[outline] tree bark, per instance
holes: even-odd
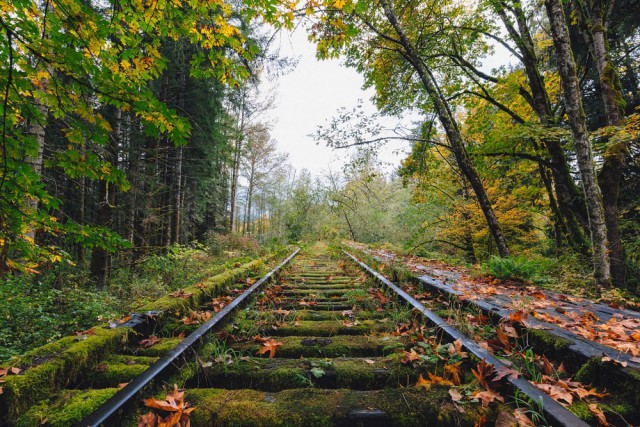
[[[491,234],[495,242],[500,256],[507,257],[510,253],[507,243],[480,177],[471,162],[464,146],[463,139],[453,115],[449,108],[447,101],[441,95],[431,73],[431,71],[419,56],[413,45],[409,40],[398,20],[391,0],[382,0],[381,2],[385,15],[396,33],[406,53],[406,58],[417,73],[425,89],[430,96],[439,119],[445,131],[452,152],[460,170],[469,182],[475,194],[485,218]]]
[[[600,190],[597,184],[592,152],[587,130],[586,123],[576,71],[576,65],[570,44],[568,30],[563,9],[560,0],[545,0],[545,4],[552,31],[553,41],[556,52],[565,103],[577,156],[577,160],[586,200],[589,217],[593,254],[594,278],[597,285],[604,286],[611,286],[610,265],[608,250],[606,227],[604,220],[604,212]]]
[[[608,20],[614,2],[603,0],[595,1],[590,11],[578,0],[577,6],[586,27],[590,49],[594,59],[599,78],[599,83],[608,126],[620,126],[624,124],[624,111],[625,103],[622,92],[619,76],[610,58],[607,34]],[[620,232],[618,202],[623,170],[626,166],[626,145],[621,142],[608,142],[604,155],[603,166],[597,178],[602,192],[606,227],[610,253],[611,277],[614,284],[618,286],[624,285],[626,273],[626,266]],[[588,12],[591,16],[585,16]]]
[[[240,162],[242,154],[244,134],[245,120],[246,86],[243,86],[242,91],[241,103],[239,113],[237,135],[235,139],[233,158],[230,197],[230,231],[233,232],[236,227],[236,219],[238,182],[240,166]]]
[[[589,234],[589,222],[584,200],[572,177],[570,167],[564,150],[561,145],[559,140],[552,138],[546,138],[542,141],[549,156],[551,164],[550,168],[557,200],[558,213],[562,216],[566,225],[567,239],[577,251],[584,254],[588,253],[588,246],[583,235]],[[550,100],[544,82],[544,78],[539,69],[533,38],[520,1],[516,0],[508,7],[505,2],[494,3],[494,9],[501,18],[510,36],[520,52],[531,92],[530,104],[543,126],[554,126],[556,121],[551,106]],[[507,15],[506,10],[511,10],[516,19],[517,30]]]

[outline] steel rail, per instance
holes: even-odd
[[[146,386],[162,373],[188,349],[196,343],[228,314],[299,253],[300,248],[298,248],[277,266],[256,282],[252,286],[217,313],[210,319],[163,356],[140,375],[134,379],[93,412],[78,423],[75,427],[96,427],[107,424],[115,414],[127,404]]]
[[[491,364],[496,368],[509,369],[504,363],[481,347],[475,342],[450,325],[442,318],[425,307],[421,303],[350,253],[342,249],[344,253],[380,282],[390,288],[398,295],[428,318],[433,324],[444,332],[454,341],[461,340],[463,346],[478,358]],[[586,427],[590,425],[585,422],[549,396],[524,379],[507,376],[506,379],[514,388],[523,393],[535,401],[541,403],[544,414],[549,417],[552,424],[557,426],[578,427]]]
[[[566,340],[570,343],[566,346],[584,363],[593,358],[600,358],[607,356],[617,361],[626,363],[630,367],[636,369],[640,368],[640,363],[635,361],[633,355],[625,353],[612,347],[607,346],[597,342],[589,340],[564,329],[555,324],[540,320],[531,316],[526,319],[527,327],[537,328],[542,329],[553,335]],[[472,307],[476,307],[486,314],[504,318],[508,317],[509,310],[487,301],[464,299],[462,303]],[[416,277],[420,282],[443,295],[462,296],[463,293],[447,286],[443,282],[426,275]],[[611,366],[627,378],[630,375],[619,366]]]

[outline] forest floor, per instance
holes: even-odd
[[[350,241],[348,245],[361,251],[390,266],[400,266],[409,271],[423,281],[455,297],[460,301],[473,301],[495,312],[499,312],[515,320],[521,320],[528,328],[541,329],[549,329],[550,325],[554,325],[576,336],[614,349],[629,356],[628,360],[634,364],[640,364],[640,314],[637,303],[629,300],[626,308],[618,302],[602,303],[576,296],[541,288],[530,283],[509,280],[505,281],[489,276],[478,276],[463,267],[449,265],[441,261],[409,255],[404,255],[385,249],[377,249]],[[611,360],[605,356],[603,360],[626,365],[627,361]]]

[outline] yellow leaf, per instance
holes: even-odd
[[[346,0],[335,0],[333,6],[336,8],[341,10],[344,6],[346,4]]]

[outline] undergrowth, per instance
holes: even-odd
[[[174,245],[164,254],[152,254],[133,263],[129,260],[115,258],[110,282],[105,290],[97,290],[86,268],[62,265],[36,276],[17,275],[1,277],[0,285],[0,362],[75,332],[85,330],[100,323],[119,318],[135,310],[139,307],[168,293],[198,283],[204,279],[260,256],[265,251],[250,237],[221,238],[214,248],[199,244],[188,246]]]

